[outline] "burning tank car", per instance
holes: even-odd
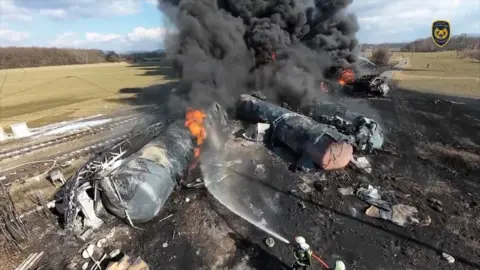
[[[351,94],[355,95],[359,95],[367,97],[385,97],[389,93],[390,89],[387,83],[387,77],[382,77],[378,75],[366,75],[354,80],[354,81],[349,90]]]
[[[185,119],[172,120],[168,119],[155,119],[134,129],[129,138],[119,144],[104,150],[88,161],[70,178],[66,182],[56,195],[56,210],[63,215],[65,228],[75,234],[81,236],[92,229],[97,229],[107,220],[115,216],[126,220],[133,226],[133,222],[143,222],[151,220],[157,215],[172,192],[179,187],[186,185],[185,180],[190,170],[198,161],[199,152],[206,137],[208,141],[221,142],[220,134],[225,130],[228,117],[226,112],[217,102],[204,110],[188,110]],[[207,131],[215,130],[221,132],[214,132],[207,138]]]

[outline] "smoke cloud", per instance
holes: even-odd
[[[167,55],[173,60],[175,68],[181,76],[181,83],[187,90],[190,103],[194,106],[201,106],[214,100],[227,107],[232,106],[240,94],[255,91],[261,91],[270,97],[288,101],[291,105],[301,105],[320,95],[319,86],[321,80],[336,78],[342,68],[356,68],[357,43],[356,34],[359,29],[356,17],[352,14],[347,14],[346,9],[354,0],[163,0],[159,0],[159,7],[174,23],[178,29],[178,34],[166,42]]]

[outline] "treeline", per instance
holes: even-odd
[[[439,51],[450,51],[454,50],[458,51],[463,50],[468,51],[472,51],[480,49],[480,37],[476,36],[469,36],[466,34],[462,34],[457,36],[452,37],[450,40],[445,46],[441,48],[435,45],[431,37],[422,39],[419,39],[409,43],[402,47],[403,52],[404,51],[432,52]]]
[[[123,58],[127,61],[136,63],[141,62],[156,61],[160,59],[162,59],[166,57],[166,53],[162,50],[155,50],[157,51],[143,52],[134,52],[126,54],[122,54],[122,58]]]
[[[386,47],[390,48],[391,51],[395,51],[397,49],[404,52],[408,51],[427,52],[446,51],[459,50],[480,50],[480,36],[475,36],[464,34],[460,34],[462,35],[453,36],[450,40],[445,46],[441,48],[435,45],[431,37],[424,38],[415,40],[411,42],[395,43],[369,44],[360,44],[362,51],[366,49],[373,49],[373,50]]]
[[[83,64],[98,63],[107,62],[106,58],[107,54],[100,50],[88,49],[69,49],[53,48],[31,47],[0,47],[0,69],[34,67],[47,66],[62,65]]]

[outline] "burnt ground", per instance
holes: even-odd
[[[480,110],[479,101],[429,95],[398,89],[387,99],[358,100],[378,110],[386,130],[387,141],[385,150],[368,156],[373,164],[373,171],[371,175],[351,167],[343,171],[327,174],[327,181],[319,181],[309,193],[304,193],[297,187],[307,176],[303,173],[293,173],[288,170],[288,163],[263,146],[247,146],[239,138],[228,143],[229,160],[241,159],[244,163],[236,171],[252,184],[249,192],[259,192],[258,183],[262,183],[263,188],[282,194],[277,206],[281,209],[277,219],[269,221],[278,233],[290,239],[299,234],[304,236],[317,253],[333,266],[335,260],[342,259],[349,269],[480,269],[480,205]],[[175,195],[166,207],[163,216],[173,212],[173,218],[160,222],[154,221],[141,226],[147,230],[135,232],[124,247],[125,251],[140,256],[152,265],[152,269],[212,269],[224,267],[228,269],[282,269],[292,262],[292,254],[289,246],[278,241],[274,248],[267,248],[262,242],[268,235],[237,216],[221,205],[204,190],[184,190]],[[341,196],[336,189],[343,187],[357,187],[363,184],[370,184],[379,188],[388,201],[417,207],[421,214],[431,217],[430,226],[411,226],[401,227],[390,222],[369,217],[363,214],[368,205],[353,196]],[[266,165],[266,177],[261,181],[256,174],[253,163]],[[453,266],[440,256],[442,252],[450,253],[457,260]],[[432,199],[440,201],[443,206],[432,208],[429,204]],[[304,202],[306,209],[299,206],[300,201]],[[313,269],[321,269],[317,263]],[[168,247],[160,247],[166,242]],[[191,201],[185,202],[187,196]]]
[[[279,212],[269,223],[277,233],[289,239],[297,235],[303,235],[315,251],[332,266],[337,259],[343,260],[350,269],[480,269],[480,179],[480,101],[428,95],[396,88],[388,99],[357,100],[377,110],[385,127],[387,141],[384,150],[367,156],[373,165],[373,174],[368,174],[353,167],[337,172],[328,173],[325,181],[317,181],[310,192],[304,193],[297,187],[310,175],[288,171],[289,163],[262,145],[251,145],[238,138],[228,141],[229,160],[242,159],[236,173],[250,185],[252,194],[265,190],[281,195],[276,205]],[[128,254],[142,257],[154,269],[285,269],[293,260],[290,246],[277,241],[273,248],[268,248],[263,242],[267,234],[231,212],[202,188],[175,192],[157,219],[141,225],[135,230],[123,224],[119,226],[114,240],[109,241],[110,248],[118,247]],[[432,218],[429,226],[400,226],[364,215],[367,204],[353,196],[341,196],[336,189],[342,187],[357,187],[368,184],[378,187],[388,201],[415,206],[423,214]],[[53,228],[40,245],[33,245],[28,251],[47,251],[42,269],[59,269],[77,255],[81,244],[65,241],[63,236]],[[255,172],[255,164],[265,164],[266,176],[261,180]],[[450,254],[457,260],[451,266],[441,256],[441,251]],[[428,202],[433,199],[440,201],[443,206],[432,208]],[[120,222],[114,222],[98,233],[99,237]],[[172,218],[160,220],[172,213]],[[318,263],[312,269],[322,269]],[[306,208],[298,205],[302,200]]]
[[[358,100],[378,110],[386,130],[387,143],[384,151],[368,155],[374,167],[371,175],[351,167],[343,171],[327,174],[327,181],[320,181],[306,194],[297,187],[307,176],[303,173],[293,173],[288,170],[288,162],[280,158],[266,147],[247,145],[240,139],[234,139],[228,143],[229,160],[242,159],[243,163],[237,170],[251,185],[250,193],[260,192],[257,183],[263,183],[261,188],[282,194],[277,206],[281,209],[277,220],[268,220],[278,233],[290,239],[299,234],[305,237],[316,252],[332,265],[337,258],[343,260],[350,269],[480,269],[480,263],[480,205],[480,101],[428,95],[404,90],[396,90],[389,99]],[[292,263],[292,254],[289,246],[278,241],[274,249],[267,248],[262,242],[268,235],[237,216],[220,204],[204,190],[183,190],[173,196],[161,217],[173,212],[173,217],[162,222],[154,221],[141,225],[146,230],[133,232],[123,248],[126,252],[140,256],[155,269],[217,269],[223,267],[227,269],[282,269]],[[417,207],[422,214],[431,217],[431,225],[422,227],[414,226],[401,227],[386,221],[369,217],[363,214],[368,205],[353,196],[341,196],[336,189],[343,187],[358,187],[367,184],[379,187],[384,196],[392,203],[401,203]],[[262,181],[255,173],[254,163],[266,165],[266,176]],[[440,256],[442,252],[450,253],[457,260],[453,266]],[[441,201],[442,207],[432,208],[428,202],[433,199]],[[304,202],[306,209],[299,206],[300,200]],[[163,243],[169,243],[167,248],[161,248]],[[321,269],[317,263],[314,269]],[[185,203],[187,196],[191,201]]]

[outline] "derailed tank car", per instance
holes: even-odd
[[[84,227],[98,227],[100,222],[96,214],[101,207],[94,208],[94,205],[99,205],[106,209],[108,213],[131,222],[143,222],[153,219],[160,211],[164,204],[171,194],[182,182],[186,178],[190,166],[195,159],[194,152],[198,146],[196,140],[185,126],[185,120],[165,121],[152,125],[140,134],[134,135],[122,143],[107,150],[90,160],[71,177],[57,195],[58,203],[56,208],[64,215],[66,228],[77,227],[80,211],[84,219]],[[214,129],[220,132],[227,124],[227,112],[216,102],[205,110],[205,128],[209,130]],[[218,141],[217,134],[212,134],[213,139]],[[155,131],[151,129],[156,126]]]

